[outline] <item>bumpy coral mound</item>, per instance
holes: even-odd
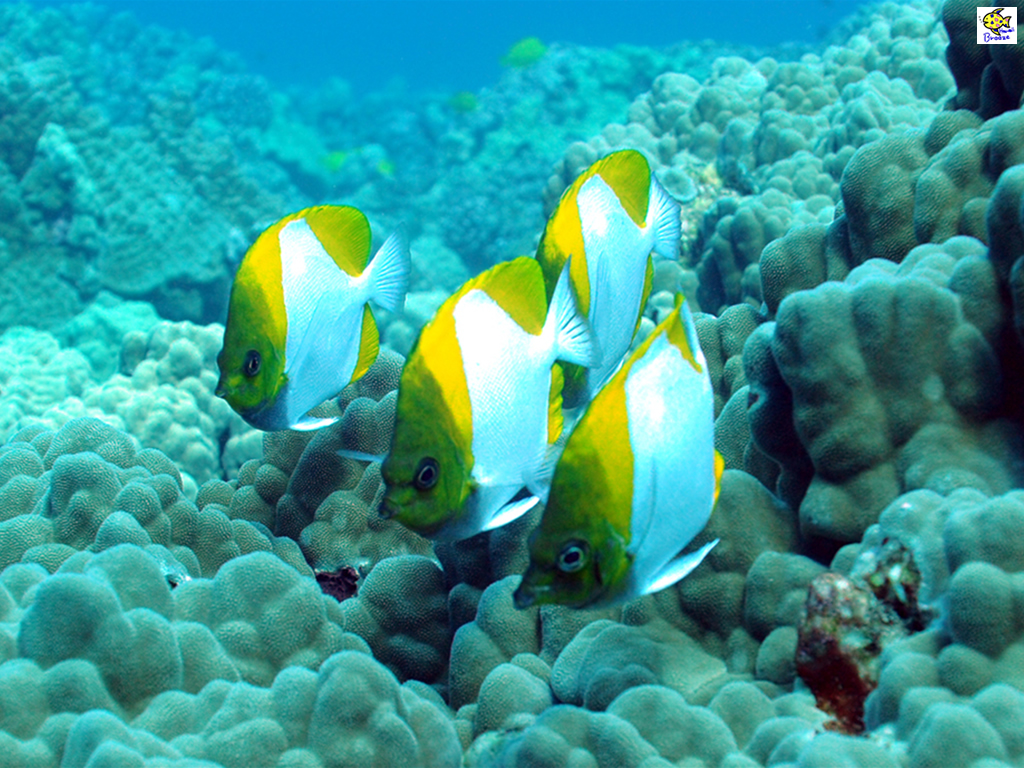
[[[213,580],[197,579],[171,592],[156,560],[138,547],[124,544],[82,561],[83,569],[64,569],[53,577],[7,569],[1,591],[13,607],[12,586],[33,578],[39,585],[24,602],[17,640],[19,659],[0,665],[4,696],[24,695],[17,709],[5,706],[0,737],[7,758],[53,764],[61,753],[64,766],[150,758],[208,760],[224,765],[250,765],[255,753],[260,761],[339,766],[375,765],[458,766],[460,749],[450,718],[434,693],[400,686],[389,672],[369,656],[363,643],[340,630],[336,610],[312,582],[271,554],[257,554],[236,559]],[[64,735],[58,744],[51,736],[55,727]]]
[[[1001,306],[991,269],[979,277],[989,294],[960,296],[955,287],[978,285],[965,279],[983,248],[965,240],[940,249],[926,246],[914,251],[898,268],[888,262],[871,262],[852,272],[844,284],[830,283],[791,295],[781,303],[776,322],[748,344],[770,342],[770,355],[754,354],[748,376],[758,399],[750,410],[752,433],[763,451],[777,459],[786,471],[802,474],[808,465],[790,459],[799,448],[776,449],[778,409],[792,414],[794,433],[814,468],[802,499],[789,499],[800,505],[802,533],[846,542],[857,540],[877,515],[901,490],[938,483],[971,484],[996,493],[1006,490],[1016,479],[1003,468],[1013,453],[1010,424],[998,420],[1003,408],[998,358],[987,336],[964,316],[963,301],[971,301],[971,312],[989,316]],[[981,455],[974,462],[964,462],[963,445],[976,446]]]
[[[101,287],[125,297],[152,300],[165,317],[209,322],[222,316],[234,253],[245,244],[250,228],[280,207],[280,201],[245,176],[232,142],[210,136],[198,123],[195,103],[201,69],[226,74],[234,67],[225,57],[183,38],[142,28],[130,18],[91,13],[69,16],[55,10],[40,15],[12,5],[3,10],[4,43],[0,79],[0,186],[5,212],[0,238],[5,254],[2,283],[7,287],[0,312],[0,325],[8,326],[29,315],[41,327],[54,328],[82,308]],[[130,69],[134,77],[115,76]]]
[[[978,45],[977,40],[977,8],[962,0],[947,0],[942,7],[942,21],[949,36],[946,58],[957,85],[957,94],[949,101],[952,108],[972,110],[987,118],[1021,107],[1021,98],[1024,93],[1024,60],[1015,45]],[[1015,18],[1012,23],[1016,26],[1018,22]]]
[[[73,419],[56,432],[35,428],[22,430],[0,449],[0,456],[6,468],[0,494],[6,501],[3,516],[3,566],[21,561],[39,563],[53,571],[78,550],[100,551],[124,542],[154,548],[175,582],[194,576],[211,575],[230,558],[259,549],[278,552],[284,559],[306,570],[295,543],[243,522],[234,523],[217,510],[201,511],[183,495],[181,475],[173,463],[157,450],[143,449],[130,436],[92,418]]]
[[[60,333],[69,345],[62,349],[55,338],[46,332],[14,327],[3,338],[11,348],[2,375],[8,393],[1,410],[7,435],[27,426],[58,429],[72,418],[89,415],[127,431],[145,447],[156,449],[172,459],[182,474],[187,494],[194,498],[197,486],[214,477],[233,476],[241,463],[260,454],[260,436],[214,394],[218,377],[216,358],[222,344],[223,328],[218,325],[202,327],[187,323],[160,322],[152,313],[139,312],[138,306],[106,298],[72,320]],[[114,365],[122,372],[109,376]]]

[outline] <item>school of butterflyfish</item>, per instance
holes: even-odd
[[[536,255],[503,262],[468,281],[444,302],[422,331],[401,373],[392,446],[381,467],[385,490],[379,513],[435,540],[457,541],[505,525],[542,503],[541,521],[529,538],[530,563],[513,598],[517,607],[553,603],[577,607],[610,606],[669,587],[697,567],[717,541],[690,552],[682,551],[705,527],[717,498],[723,463],[714,448],[713,391],[692,315],[680,296],[673,311],[630,353],[651,288],[654,256],[677,258],[680,236],[680,207],[655,178],[644,155],[624,149],[593,163],[564,193],[546,225]],[[232,286],[217,392],[249,423],[263,430],[316,429],[332,422],[308,413],[364,374],[376,359],[380,342],[370,303],[394,312],[402,308],[412,265],[402,233],[392,234],[370,259],[370,226],[361,211],[345,206],[318,206],[293,213],[265,230],[246,254]]]

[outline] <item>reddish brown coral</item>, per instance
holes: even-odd
[[[315,573],[315,578],[323,593],[331,596],[340,602],[355,596],[358,590],[359,573],[353,566],[343,566],[333,571],[319,571]]]
[[[814,579],[809,587],[804,616],[798,631],[797,672],[814,694],[819,707],[836,718],[828,727],[841,732],[855,734],[864,731],[864,700],[877,685],[882,651],[889,643],[924,628],[931,618],[931,609],[918,603],[921,577],[910,549],[894,538],[887,538],[877,547],[864,550],[855,562],[849,578],[836,573],[825,573]]]

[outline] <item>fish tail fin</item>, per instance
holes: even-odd
[[[554,358],[587,367],[594,365],[600,360],[599,351],[587,320],[579,311],[572,290],[569,274],[571,257],[565,264],[556,285],[549,305],[543,333],[553,335]]]
[[[656,179],[652,174],[651,183],[650,220],[655,229],[655,237],[653,250],[665,258],[678,259],[681,236],[681,206]]]
[[[393,312],[401,311],[409,285],[411,270],[411,258],[407,238],[402,227],[398,227],[387,239],[374,256],[367,268],[370,282],[370,298],[383,309]]]

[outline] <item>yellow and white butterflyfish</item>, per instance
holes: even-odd
[[[571,280],[580,310],[588,319],[601,359],[588,371],[566,365],[566,401],[572,405],[588,402],[614,372],[631,346],[651,289],[653,273],[652,252],[671,259],[677,259],[681,232],[680,205],[655,178],[645,157],[637,150],[620,150],[594,163],[564,192],[557,207],[548,220],[536,255],[543,269],[550,293],[564,265],[571,258]]]
[[[365,214],[350,206],[316,206],[288,215],[264,231],[244,256],[231,289],[223,348],[218,358],[221,377],[216,391],[250,424],[262,430],[317,429],[335,420],[309,417],[306,412],[339,393],[348,383],[362,377],[375,360],[379,350],[378,332],[368,301],[390,311],[399,311],[404,304],[411,268],[409,249],[401,230],[392,234],[370,261],[371,233]]]
[[[588,405],[572,433],[556,466],[542,520],[529,539],[530,564],[514,597],[517,607],[554,603],[576,607],[613,605],[664,589],[693,571],[718,540],[685,555],[680,552],[705,527],[718,494],[723,461],[714,448],[714,403],[711,382],[689,309],[677,301],[677,307],[637,349]]]
[[[542,271],[536,259],[522,257],[496,266],[467,282],[441,306],[433,319],[423,329],[403,371],[397,396],[395,429],[390,452],[381,469],[386,488],[380,511],[419,533],[439,539],[458,540],[506,524],[527,511],[547,494],[554,447],[562,428],[562,376],[555,360],[568,360],[584,366],[593,361],[593,348],[585,319],[576,310],[566,268],[548,304]]]

